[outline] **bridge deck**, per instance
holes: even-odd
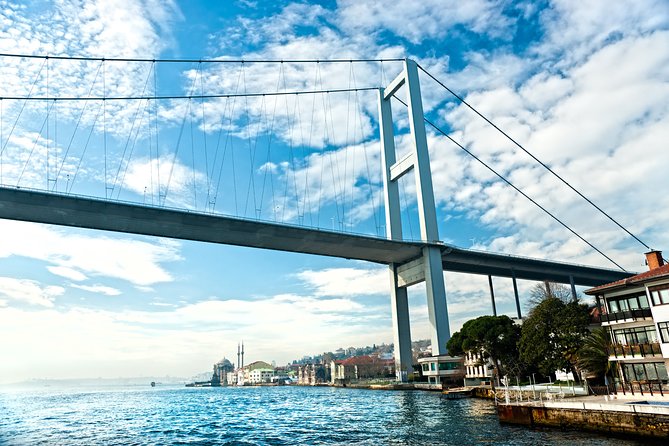
[[[0,187],[0,218],[76,227],[216,243],[354,259],[386,264],[394,263],[401,264],[421,256],[422,250],[429,243],[394,241],[382,238],[224,216],[112,201],[101,199],[30,190]],[[438,244],[441,249],[444,270],[468,273],[510,277],[515,274],[518,279],[545,280],[568,283],[570,275],[578,285],[594,286],[628,277],[633,274],[608,269],[474,251]]]

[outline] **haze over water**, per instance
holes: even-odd
[[[310,445],[314,444],[403,445],[437,444],[442,445],[486,444],[531,445],[569,444],[574,445],[643,444],[579,432],[562,432],[558,430],[535,430],[499,425],[492,402],[474,399],[448,400],[437,393],[414,391],[376,391],[320,387],[273,387],[209,388],[147,387],[127,387],[75,390],[68,388],[29,390],[0,390],[0,445],[145,445],[168,444],[211,445]]]

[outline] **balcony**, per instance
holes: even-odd
[[[614,344],[610,346],[609,355],[612,357],[623,359],[650,357],[662,357],[660,345],[657,341],[653,343],[623,344]]]
[[[627,310],[611,313],[601,315],[601,323],[613,323],[633,321],[641,319],[652,318],[652,314],[650,308],[645,308],[641,309]]]

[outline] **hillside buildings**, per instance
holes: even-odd
[[[646,261],[650,270],[632,277],[589,289],[585,293],[596,297],[598,305],[601,310],[601,325],[607,328],[612,342],[609,360],[615,364],[615,383],[621,386],[641,386],[646,384],[662,386],[664,390],[668,390],[669,378],[667,371],[669,367],[669,264],[665,264],[660,250],[646,253]]]

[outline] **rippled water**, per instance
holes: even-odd
[[[623,444],[638,444],[630,441],[614,440],[600,435],[552,430],[536,430],[499,425],[494,408],[489,401],[471,399],[447,400],[437,393],[414,391],[375,391],[355,389],[286,387],[202,388],[148,387],[96,390],[0,391],[0,445],[153,445],[157,444],[220,445],[292,445],[296,444],[421,445],[505,444],[509,445],[566,444],[580,445]]]

